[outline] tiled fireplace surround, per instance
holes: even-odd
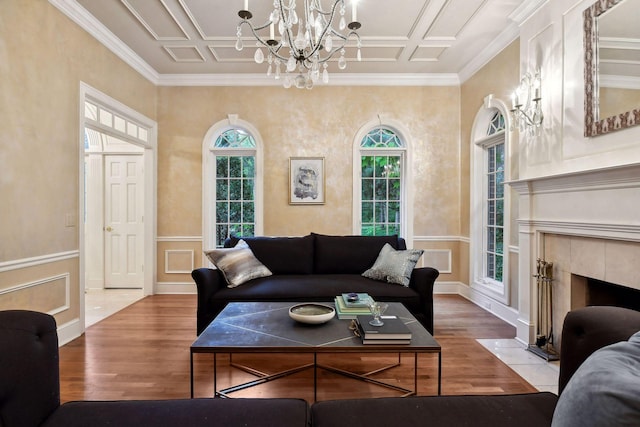
[[[553,263],[553,327],[557,350],[564,317],[569,310],[585,305],[578,276],[588,277],[640,290],[640,163],[624,166],[513,181],[509,184],[520,194],[520,217],[518,221],[519,243],[519,315],[517,323],[517,338],[524,342],[533,343],[535,339],[537,316],[537,298],[536,283],[534,278],[536,259],[540,258]]]

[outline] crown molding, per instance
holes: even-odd
[[[524,2],[509,15],[510,24],[491,43],[463,67],[459,74],[460,83],[464,83],[483,67],[510,44],[520,36],[520,27],[523,23],[537,12],[548,0],[532,0]]]
[[[75,0],[49,0],[50,3],[91,35],[126,63],[148,80],[158,86],[159,75],[153,68],[94,17],[89,13]]]

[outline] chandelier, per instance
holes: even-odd
[[[526,131],[529,136],[539,136],[540,129],[543,121],[543,115],[541,107],[541,80],[540,69],[533,74],[527,72],[522,78],[520,84],[512,95],[512,109],[510,110],[512,115],[512,121],[511,130],[513,131],[516,124],[521,133]]]
[[[329,81],[328,62],[335,54],[339,52],[338,68],[343,71],[347,66],[345,46],[349,38],[354,37],[357,42],[357,60],[361,62],[361,40],[356,31],[362,26],[357,20],[357,0],[351,0],[351,22],[347,24],[345,16],[346,12],[345,0],[329,0],[334,3],[328,8],[322,7],[323,0],[300,0],[303,7],[298,8],[295,0],[273,0],[273,10],[264,24],[255,25],[250,21],[253,16],[249,9],[249,0],[244,0],[244,9],[237,12],[241,20],[237,28],[237,36],[236,49],[241,52],[243,45],[241,29],[243,25],[247,25],[257,41],[254,59],[256,63],[261,64],[265,61],[264,47],[266,50],[267,76],[273,76],[277,80],[283,79],[283,87],[288,88],[294,85],[298,88],[310,89],[321,79],[326,85]]]

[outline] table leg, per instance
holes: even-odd
[[[313,386],[314,394],[314,402],[318,401],[317,400],[317,355],[314,351],[314,366],[313,364],[314,372]]]
[[[441,375],[442,365],[441,352],[438,352],[438,395],[441,395]]]
[[[190,396],[192,400],[194,397],[194,375],[193,356],[193,352],[190,352]]]
[[[414,395],[418,396],[418,378],[417,374],[418,370],[418,360],[417,353],[414,352]]]
[[[214,389],[213,398],[217,397],[217,353],[214,353],[213,368],[213,381]]]

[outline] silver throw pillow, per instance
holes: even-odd
[[[376,261],[372,267],[364,272],[362,276],[376,280],[402,285],[408,287],[413,269],[424,251],[416,249],[402,250],[396,250],[390,245],[386,243],[381,250]]]
[[[246,242],[243,240],[239,240],[235,247],[205,251],[205,254],[217,268],[221,271],[227,282],[229,288],[233,288],[253,279],[272,275],[272,272],[256,258]]]

